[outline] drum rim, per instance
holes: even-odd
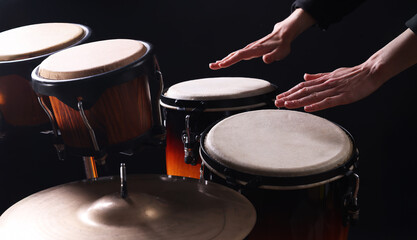
[[[253,96],[229,99],[203,100],[188,100],[172,98],[165,96],[165,94],[168,90],[168,88],[164,89],[160,97],[160,103],[163,107],[176,110],[183,111],[201,111],[208,112],[212,111],[239,110],[247,108],[259,107],[262,106],[267,105],[269,101],[273,104],[275,97],[278,93],[278,87],[274,84],[270,83],[273,89],[269,92]]]
[[[324,172],[299,176],[276,177],[255,175],[253,174],[241,172],[227,167],[218,162],[209,155],[204,144],[206,136],[214,126],[225,118],[222,119],[217,121],[204,130],[201,135],[199,151],[203,164],[204,165],[218,173],[220,173],[224,176],[216,175],[228,181],[229,179],[243,186],[258,187],[268,189],[300,189],[312,187],[336,180],[348,174],[352,171],[357,168],[359,157],[359,152],[356,146],[353,136],[344,128],[338,124],[332,122],[347,134],[352,144],[352,152],[350,157],[342,164],[330,170]]]
[[[85,25],[77,23],[68,23],[73,24],[81,27],[84,33],[83,37],[79,40],[68,46],[61,49],[44,54],[32,57],[14,60],[0,61],[0,75],[4,75],[15,74],[30,78],[32,70],[39,64],[43,61],[43,59],[57,52],[61,51],[65,49],[70,48],[83,43],[89,38],[91,37],[92,32],[91,28]],[[28,72],[23,71],[23,74],[21,69],[24,69],[25,65],[28,70]]]

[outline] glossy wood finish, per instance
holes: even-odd
[[[148,81],[148,75],[143,75],[129,81],[106,89],[96,103],[89,109],[85,111],[87,119],[94,130],[100,147],[105,147],[126,142],[140,136],[150,129],[152,125],[152,114]],[[50,97],[53,110],[58,126],[61,132],[64,143],[70,147],[88,149],[93,149],[92,142],[88,131],[78,111],[69,107],[55,97]]]
[[[170,175],[181,176],[193,178],[200,178],[201,159],[198,156],[198,163],[194,166],[184,163],[184,145],[182,141],[182,133],[185,128],[185,118],[188,114],[190,115],[192,131],[197,134],[201,133],[212,124],[221,119],[237,112],[222,111],[218,112],[202,112],[180,111],[169,109],[165,109],[166,115],[166,164],[167,174]]]
[[[247,240],[274,240],[278,239],[293,240],[347,240],[349,227],[343,225],[343,216],[344,212],[343,203],[343,195],[347,192],[348,188],[347,179],[343,178],[338,180],[312,188],[293,190],[270,190],[255,188],[242,190],[243,195],[247,197],[255,207],[257,214],[257,222],[254,228],[247,238]],[[225,182],[224,179],[212,174],[207,168],[204,168],[204,178],[230,187],[234,187]]]
[[[30,81],[18,75],[9,75],[5,76],[0,76],[0,110],[6,122],[11,125],[17,127],[32,126],[36,126],[49,123],[48,117],[40,106],[30,84]]]

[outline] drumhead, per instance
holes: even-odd
[[[231,99],[250,97],[267,93],[272,91],[276,88],[272,84],[267,81],[261,79],[242,77],[216,77],[214,78],[205,78],[192,80],[179,83],[172,86],[165,92],[164,96],[171,98],[185,100],[208,100]]]
[[[8,61],[24,59],[40,56],[71,46],[81,40],[86,34],[86,29],[82,25],[69,23],[43,23],[41,24],[37,24],[20,27],[5,31],[0,33],[0,61]]]
[[[286,178],[319,175],[345,165],[351,158],[354,147],[352,140],[343,129],[326,119],[307,113],[289,110],[259,110],[237,114],[223,120],[213,126],[202,139],[203,150],[215,163],[228,169],[247,174],[259,176]],[[208,166],[214,165],[207,162],[208,158],[202,158]],[[335,176],[326,176],[330,178]]]
[[[80,78],[91,76],[108,72],[118,69],[138,60],[147,53],[147,48],[141,41],[126,39],[113,39],[111,40],[106,40],[89,43],[70,48],[54,54],[45,59],[39,66],[39,76],[46,79],[60,80]]]

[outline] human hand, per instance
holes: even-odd
[[[300,83],[291,89],[281,94],[277,95],[275,103],[276,107],[285,107],[291,109],[303,107],[306,112],[311,112],[333,107],[340,105],[348,104],[359,100],[369,95],[381,86],[386,80],[378,77],[374,70],[365,64],[362,64],[357,66],[348,68],[340,68],[328,73],[309,74],[305,74],[304,77],[305,82]]]
[[[291,42],[301,33],[316,22],[307,12],[300,8],[294,11],[291,15],[284,20],[276,24],[272,32],[266,36],[249,44],[245,47],[231,53],[221,60],[209,64],[209,67],[213,70],[217,70],[222,68],[226,68],[243,60],[249,60],[255,58],[262,57],[263,61],[267,64],[283,59],[290,53]]]
[[[344,68],[340,68],[328,73],[310,74],[305,74],[304,77],[305,82],[302,82],[286,92],[277,95],[275,103],[277,107],[295,108],[304,107],[304,111],[311,112],[316,111],[340,105],[347,104],[357,101],[369,95],[380,87],[384,83],[394,76],[417,63],[417,35],[413,33],[409,28],[393,40],[374,54],[362,64],[354,67]]]
[[[284,58],[290,53],[290,49],[291,41],[286,37],[282,26],[282,22],[275,24],[274,29],[271,33],[264,37],[247,45],[247,46],[239,50],[233,52],[221,60],[209,64],[209,67],[213,70],[221,69],[222,68],[226,68],[243,60],[249,60],[255,58],[262,57],[263,61],[267,64],[280,60]]]

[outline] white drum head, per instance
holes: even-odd
[[[54,54],[45,59],[39,66],[39,76],[47,79],[60,80],[72,79],[86,77],[108,72],[125,66],[139,59],[146,54],[148,49],[141,41],[126,39],[112,39],[88,43],[67,49]]]
[[[234,115],[219,122],[208,132],[203,143],[206,152],[213,160],[226,167],[240,172],[259,176],[278,177],[296,177],[322,173],[331,170],[340,166],[350,159],[353,149],[353,144],[350,138],[340,127],[325,119],[306,113],[287,110],[259,110]]]
[[[172,86],[165,92],[165,97],[184,100],[218,100],[242,98],[255,96],[267,93],[272,91],[276,88],[267,81],[259,79],[242,77],[218,77],[216,78],[205,78],[192,80],[179,83]]]
[[[81,25],[68,23],[43,23],[41,24],[35,24],[12,29],[0,33],[0,61],[9,61],[23,59],[40,56],[46,54],[71,46],[80,40],[86,35],[85,31]]]

